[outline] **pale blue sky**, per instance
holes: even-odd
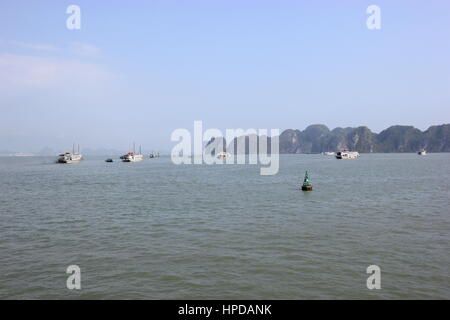
[[[174,129],[184,127],[192,130],[194,120],[203,120],[205,127],[230,128],[305,128],[308,124],[323,123],[330,127],[366,125],[376,132],[395,124],[413,125],[423,130],[432,124],[450,123],[450,1],[366,1],[362,0],[258,1],[243,0],[213,1],[15,1],[0,1],[0,150],[35,151],[45,146],[60,149],[68,147],[75,141],[86,147],[102,147],[126,150],[133,141],[149,149],[169,150],[173,144],[169,135]],[[368,30],[366,26],[366,8],[373,3],[381,7],[382,30]],[[81,30],[70,31],[66,27],[66,9],[71,3],[81,7]]]

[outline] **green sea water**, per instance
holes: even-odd
[[[74,165],[57,165],[52,157],[0,157],[0,298],[7,299],[390,299],[450,299],[450,154],[431,154],[422,157],[415,154],[363,154],[357,160],[337,160],[333,157],[320,155],[281,155],[279,174],[261,177],[258,165],[174,165],[168,157],[145,160],[139,163],[104,163],[106,157],[92,157]],[[66,269],[70,264],[81,267],[81,290],[68,290]],[[374,264],[381,268],[381,290],[368,290],[366,267]],[[312,192],[299,191],[306,169],[314,188]]]

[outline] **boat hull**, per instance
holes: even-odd
[[[336,155],[336,159],[355,159],[359,157],[359,153],[357,152],[338,152]]]
[[[57,161],[58,163],[67,164],[78,163],[81,161],[79,160],[59,160]]]
[[[123,163],[124,162],[138,162],[143,161],[144,158],[143,155],[127,155],[122,158]]]
[[[59,163],[67,164],[76,163],[80,162],[82,159],[82,155],[80,154],[75,154],[68,153],[60,155],[56,162]]]

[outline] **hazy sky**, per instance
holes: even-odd
[[[133,141],[148,149],[170,150],[174,143],[170,141],[170,134],[176,127],[192,129],[194,120],[203,120],[205,127],[230,128],[305,128],[308,124],[323,123],[330,127],[366,125],[376,132],[394,124],[413,125],[423,130],[432,124],[450,123],[450,2],[446,0],[436,1],[321,0],[299,1],[204,0],[152,1],[14,1],[0,1],[0,150],[36,151],[46,146],[56,149],[66,149],[75,141],[85,147],[113,148],[126,151]],[[81,30],[67,30],[66,25],[66,7],[76,3],[81,9]],[[376,3],[381,9],[381,30],[369,30],[366,26],[366,7]]]

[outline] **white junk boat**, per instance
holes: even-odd
[[[344,151],[340,151],[336,153],[336,158],[339,159],[357,159],[355,158],[359,157],[359,153],[357,152]]]
[[[419,151],[418,154],[419,155],[426,155],[427,153],[425,149],[423,149]]]
[[[133,146],[133,152],[129,152],[126,154],[120,157],[121,158],[123,162],[138,162],[143,160],[144,159],[144,155],[141,152],[141,146],[138,154],[135,153],[135,146]]]
[[[57,163],[64,163],[68,164],[73,163],[77,163],[83,159],[83,158],[79,151],[79,144],[78,146],[78,151],[79,152],[75,153],[75,146],[73,146],[73,150],[72,153],[68,152],[63,153],[58,156]]]
[[[141,154],[136,154],[133,152],[128,152],[126,155],[122,156],[122,161],[125,162],[138,162],[143,160],[144,156]]]

